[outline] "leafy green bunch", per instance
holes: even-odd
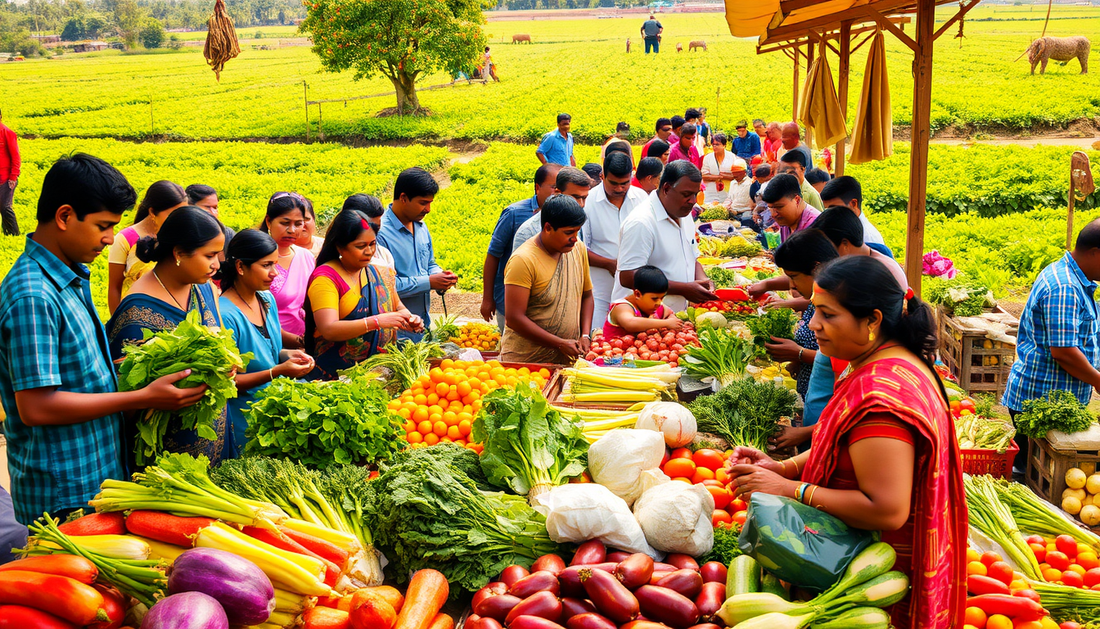
[[[770,382],[758,382],[750,378],[742,378],[734,381],[713,394],[698,397],[687,406],[696,418],[699,431],[719,435],[732,446],[750,446],[765,452],[769,437],[778,429],[777,421],[782,417],[792,415],[798,398],[794,392]]]
[[[753,336],[753,341],[756,345],[761,347],[773,337],[784,339],[793,339],[795,327],[798,321],[798,317],[792,309],[786,308],[778,308],[765,311],[763,315],[747,318],[745,322]]]
[[[583,434],[584,423],[576,417],[567,417],[550,407],[543,395],[534,386],[522,384],[512,388],[500,388],[484,397],[484,406],[473,424],[472,439],[485,445],[479,462],[491,485],[510,490],[520,495],[537,494],[583,473],[587,464],[588,443]]]
[[[211,440],[218,439],[214,427],[216,419],[225,408],[228,399],[237,397],[237,389],[232,373],[243,370],[254,356],[250,353],[240,354],[230,330],[211,328],[203,324],[199,313],[193,310],[175,329],[154,333],[146,328],[142,343],[123,348],[125,359],[120,367],[119,391],[130,391],[142,389],[161,377],[190,369],[190,375],[175,384],[180,388],[190,388],[205,384],[209,387],[199,402],[179,411],[149,410],[137,424],[140,443],[136,447],[136,462],[144,465],[164,450],[163,439],[170,422],[177,421],[184,430],[196,430],[200,438]]]
[[[729,211],[723,206],[708,206],[699,214],[699,220],[704,221],[727,220],[729,219]]]
[[[246,415],[248,422],[246,454],[285,457],[320,469],[336,464],[374,462],[388,458],[400,448],[402,429],[396,417],[388,411],[389,397],[379,382],[363,378],[351,381],[319,382],[299,382],[284,378],[278,378],[259,393]]]
[[[1044,438],[1049,430],[1055,429],[1068,434],[1087,430],[1098,418],[1078,401],[1073,394],[1065,390],[1052,390],[1043,398],[1023,402],[1023,412],[1017,415],[1014,419],[1018,433],[1033,438]]]
[[[744,257],[751,257],[759,254],[762,248],[761,244],[754,240],[751,241],[743,237],[735,236],[726,240],[721,249],[721,256],[735,258]]]
[[[985,307],[993,301],[989,288],[983,284],[960,277],[948,280],[930,277],[927,285],[926,296],[929,303],[945,306],[948,311],[958,316],[973,316],[980,315]]]
[[[721,329],[707,327],[699,330],[698,335],[700,346],[688,346],[681,358],[686,374],[699,378],[713,377],[725,386],[744,375],[746,367],[755,355],[756,350],[750,342],[737,336],[736,332],[725,328]]]
[[[708,278],[712,280],[717,288],[727,288],[735,285],[736,281],[737,272],[732,270],[716,266],[705,269],[705,273]]]

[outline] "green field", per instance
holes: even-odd
[[[647,134],[655,118],[696,106],[708,106],[711,121],[724,128],[740,118],[787,119],[791,111],[791,63],[780,53],[756,56],[754,41],[730,37],[721,14],[664,15],[666,53],[647,57],[639,53],[638,18],[491,22],[485,27],[494,43],[521,31],[532,34],[534,45],[494,44],[494,54],[503,82],[421,92],[421,103],[434,113],[424,118],[377,118],[375,112],[394,105],[393,96],[324,105],[324,130],[330,136],[373,139],[503,139],[532,142],[552,126],[553,116],[562,110],[574,114],[574,132],[581,141],[598,142],[622,119],[631,124],[638,139]],[[0,76],[5,121],[22,133],[48,137],[76,136],[141,138],[151,135],[185,139],[298,138],[305,136],[303,81],[309,84],[310,99],[329,99],[387,92],[393,88],[383,79],[354,82],[350,74],[321,73],[319,62],[306,45],[259,51],[246,44],[239,58],[229,63],[219,84],[194,46],[171,54],[141,55],[103,53],[5,65]],[[1064,67],[1053,63],[1045,76],[1030,77],[1026,61],[1012,61],[1043,28],[1030,7],[979,8],[970,15],[962,44],[946,34],[936,46],[932,119],[935,129],[952,125],[1020,129],[1065,125],[1100,114],[1100,71],[1079,77],[1076,62]],[[899,42],[887,37],[895,124],[908,124],[911,106],[910,54]],[[1048,31],[1057,35],[1100,32],[1100,8],[1060,7]],[[853,118],[867,48],[854,55],[852,79]],[[710,52],[674,54],[673,43],[706,38]],[[439,75],[424,78],[423,85],[435,85],[449,79]],[[627,57],[623,45],[630,35],[636,50]],[[242,29],[244,38],[256,29]]]

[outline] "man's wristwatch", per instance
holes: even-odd
[[[591,340],[591,338],[589,334],[582,334],[581,338],[583,339],[587,339]]]

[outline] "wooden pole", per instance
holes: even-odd
[[[308,143],[310,140],[310,128],[308,110],[308,85],[306,81],[303,81],[304,95],[305,120],[306,138]]]
[[[318,132],[320,141],[324,142],[325,138],[323,128],[323,123],[322,106],[319,102],[318,107],[318,122],[319,128]]]
[[[838,84],[838,95],[845,122],[847,124],[850,61],[851,39],[851,20],[841,23],[839,46]],[[844,176],[845,163],[846,138],[841,138],[836,145],[834,160],[834,171],[836,176]]]
[[[150,106],[150,130],[151,136],[155,136],[154,110],[153,109],[153,97],[154,96],[150,95],[149,108]]]
[[[807,80],[810,76],[811,68],[814,59],[816,46],[812,40],[807,43],[806,66],[806,72]],[[805,142],[808,148],[813,146],[813,133],[811,128],[807,127],[805,130]],[[811,163],[808,168],[813,168],[815,164]],[[806,95],[807,98],[809,96],[808,89]],[[796,115],[796,122],[797,120],[797,113]]]
[[[797,45],[794,50],[793,89],[793,95],[792,112],[791,121],[797,121],[798,113],[800,82],[801,47]]]
[[[1072,159],[1071,164],[1070,183],[1068,199],[1067,231],[1066,250],[1072,250],[1073,221],[1074,219],[1075,194]]]
[[[912,113],[912,125],[909,203],[908,202],[905,271],[911,287],[916,294],[920,295],[926,207],[928,154],[929,150],[933,51],[934,39],[935,0],[917,0],[914,38],[916,45],[913,64],[914,90]]]

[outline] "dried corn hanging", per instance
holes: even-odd
[[[216,79],[220,82],[220,73],[226,62],[238,56],[240,52],[239,45],[232,20],[227,11],[223,0],[216,0],[214,11],[208,22],[208,33],[204,49],[204,56],[216,75]]]

